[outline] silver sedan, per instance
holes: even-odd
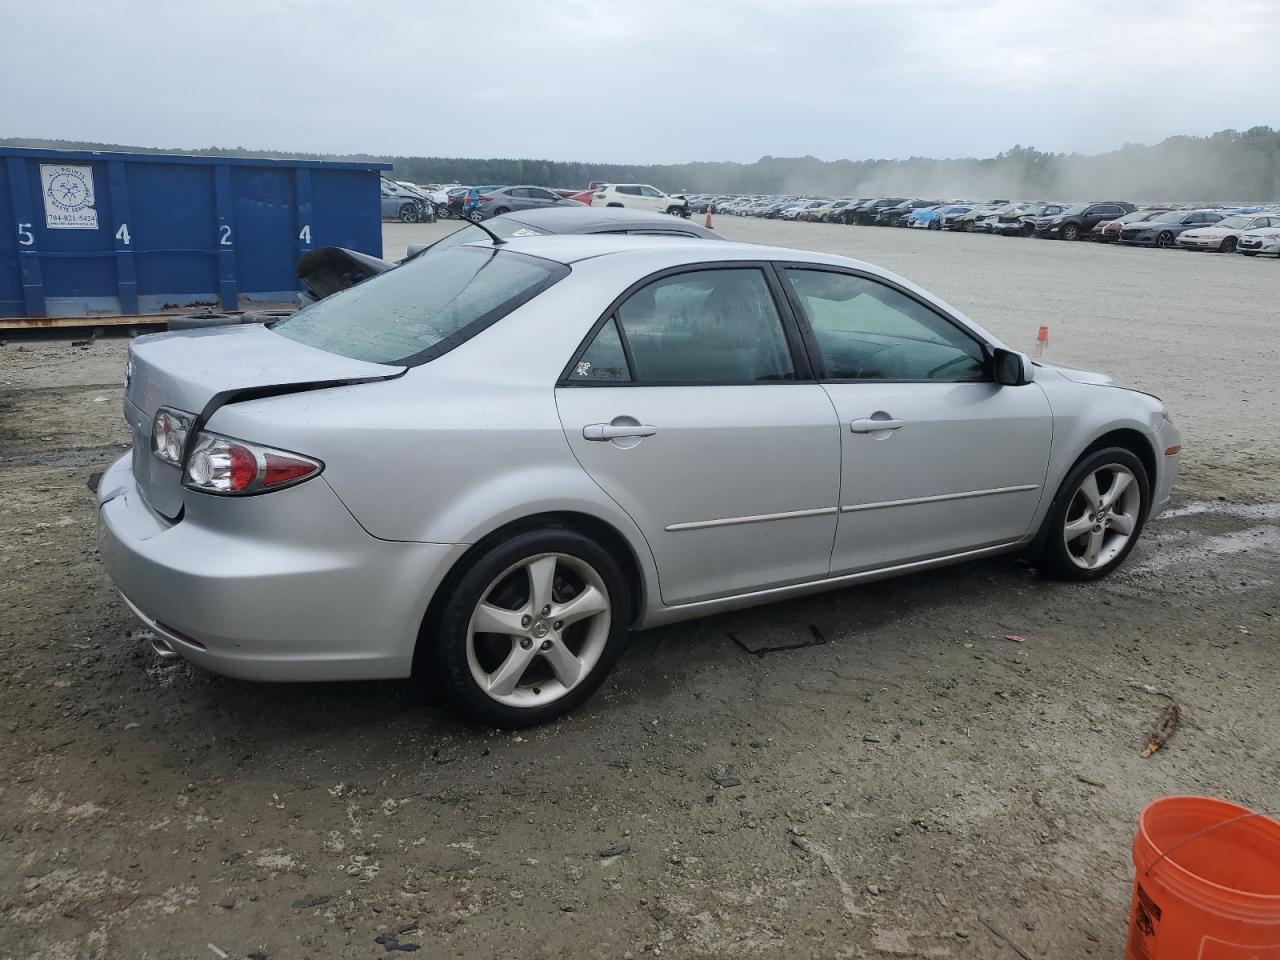
[[[227,674],[264,681],[420,677],[433,681],[460,709],[481,722],[515,728],[550,720],[587,699],[622,653],[631,630],[1017,550],[1055,577],[1088,581],[1114,570],[1170,496],[1181,439],[1160,401],[1095,374],[1034,363],[926,291],[870,264],[797,250],[657,237],[561,236],[465,244],[431,253],[274,323],[138,337],[129,355],[124,411],[136,443],[99,484],[101,556],[127,602],[154,633],[156,650]]]

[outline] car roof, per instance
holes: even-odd
[[[617,207],[597,207],[582,205],[525,210],[502,215],[502,219],[512,220],[550,233],[594,233],[623,230],[676,229],[709,239],[719,238],[719,234],[698,224],[668,215]]]

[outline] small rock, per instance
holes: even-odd
[[[599,857],[602,859],[610,859],[619,856],[629,851],[629,846],[622,844],[615,844],[599,851]]]
[[[311,895],[292,902],[292,907],[296,909],[304,909],[319,906],[329,902],[330,897],[323,895]]]
[[[867,884],[867,892],[873,896],[877,896],[880,895],[881,891],[878,885],[874,884]]]
[[[232,895],[229,894],[218,901],[218,905],[225,910],[232,910],[236,905],[236,898]]]
[[[881,739],[877,736],[871,734],[867,734],[862,737],[863,742],[870,743],[880,743]]]
[[[669,910],[660,906],[655,906],[650,912],[651,917],[656,921],[660,922],[668,917],[671,914]]]
[[[729,788],[741,785],[741,780],[737,777],[731,776],[712,777],[714,783],[723,788]]]

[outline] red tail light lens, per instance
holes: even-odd
[[[324,467],[319,461],[297,454],[266,447],[202,431],[198,436],[184,471],[183,484],[189,489],[217,495],[248,495],[268,492],[297,484],[319,474]]]
[[[484,202],[488,202],[493,199],[491,195],[482,195],[478,197],[478,200]]]

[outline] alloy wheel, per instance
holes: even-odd
[[[1086,570],[1095,570],[1106,566],[1124,550],[1137,527],[1142,498],[1139,482],[1125,465],[1109,464],[1100,467],[1086,476],[1074,494],[1066,512],[1063,533],[1068,555],[1076,566]]]
[[[504,705],[525,708],[542,706],[563,698],[589,675],[605,650],[611,627],[611,606],[604,580],[594,568],[581,558],[563,553],[544,553],[522,560],[497,576],[482,594],[467,628],[466,655],[472,679],[487,696]]]

